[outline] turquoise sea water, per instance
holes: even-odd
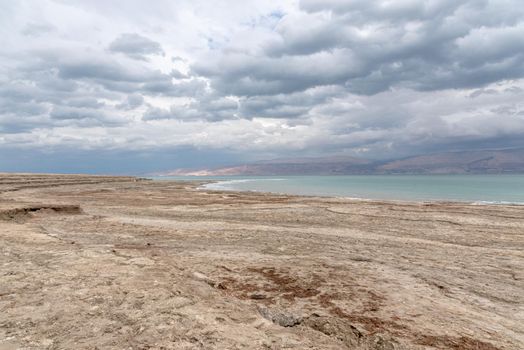
[[[524,204],[524,175],[376,175],[356,176],[269,176],[257,177],[251,176],[213,177],[167,177],[154,179],[200,180],[216,180],[217,182],[205,185],[207,189],[268,192],[292,194],[330,196],[372,199],[429,201],[434,200],[497,203],[513,203]]]

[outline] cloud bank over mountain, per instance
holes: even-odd
[[[155,1],[96,1],[44,0],[37,3],[29,1],[5,2],[0,18],[0,161],[8,159],[14,152],[24,156],[38,164],[44,154],[90,154],[89,160],[98,152],[105,152],[109,163],[125,151],[148,155],[159,160],[147,162],[148,169],[192,165],[189,160],[203,154],[213,154],[216,160],[253,159],[292,155],[344,154],[372,158],[388,158],[440,151],[524,147],[524,9],[518,0],[391,1],[331,0],[271,1]],[[184,157],[174,157],[180,164],[165,164],[165,153],[185,152]],[[98,162],[92,166],[105,170]]]

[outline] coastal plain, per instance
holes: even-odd
[[[524,205],[475,205],[466,203],[373,201],[246,192],[228,192],[199,189],[204,181],[153,181],[131,177],[70,175],[0,174],[0,349],[408,349],[460,349],[469,350],[524,349]]]

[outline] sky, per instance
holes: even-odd
[[[282,157],[346,155],[375,159],[390,159],[434,152],[524,147],[524,7],[521,0],[290,0],[144,1],[0,0],[0,171],[84,172],[89,173],[143,173],[179,168],[211,167]]]

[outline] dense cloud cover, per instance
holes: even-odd
[[[519,0],[384,0],[218,1],[211,5],[205,1],[100,1],[45,0],[4,2],[0,18],[0,161],[8,157],[7,153],[81,154],[134,152],[159,158],[158,164],[151,160],[147,169],[188,165],[187,157],[176,157],[176,164],[165,164],[164,153],[213,154],[213,159],[258,158],[294,155],[316,155],[342,153],[375,158],[386,158],[434,151],[515,147],[524,147],[524,9]]]

